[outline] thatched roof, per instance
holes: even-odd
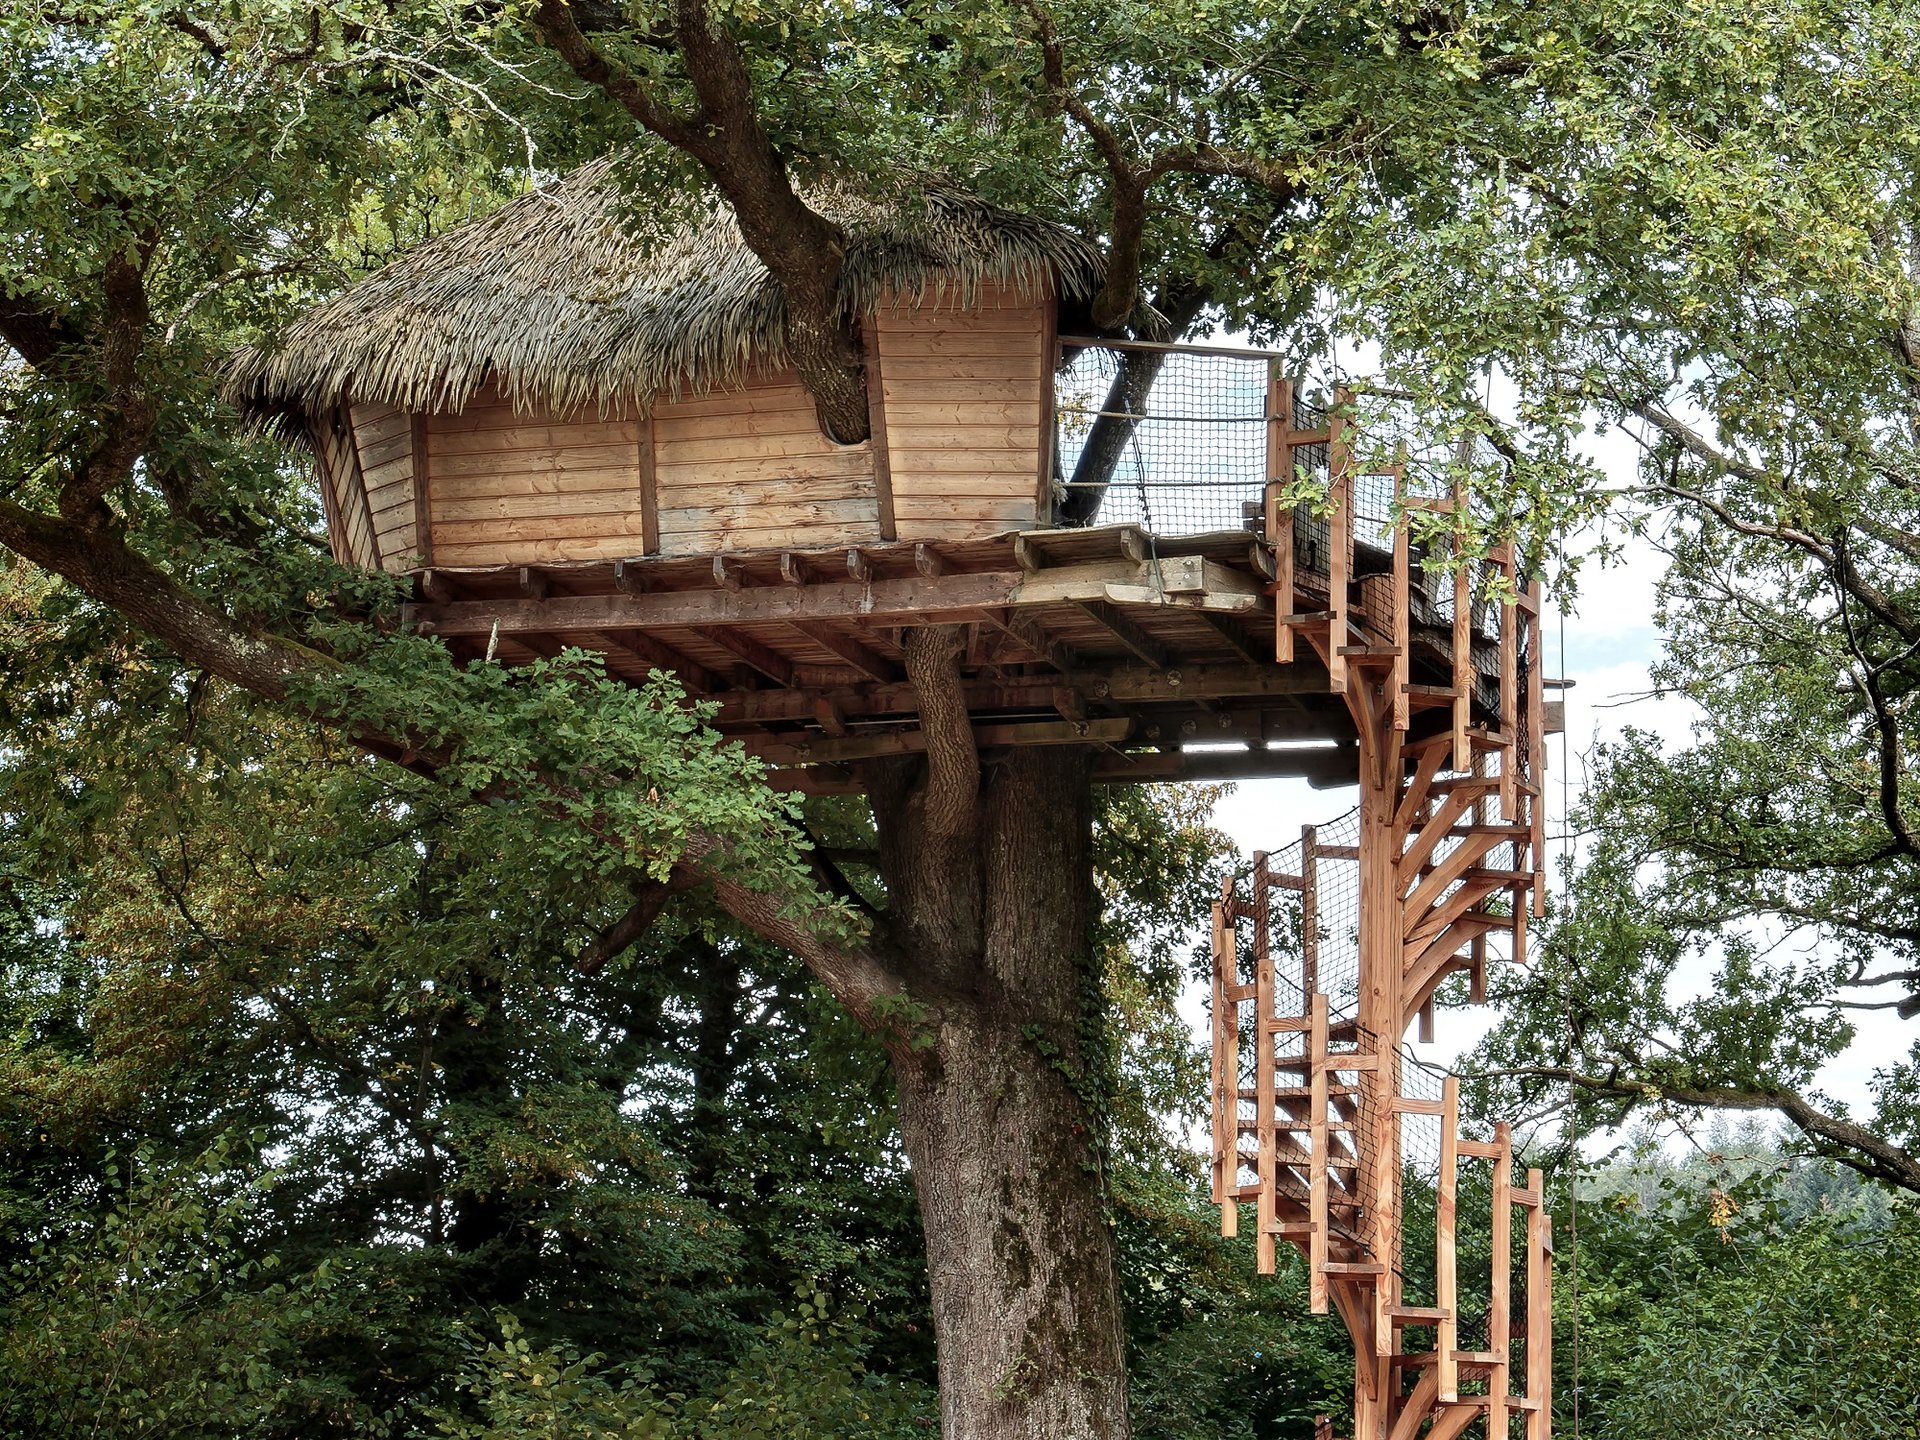
[[[644,407],[654,395],[727,384],[750,369],[784,363],[785,297],[741,238],[730,210],[719,204],[678,228],[640,221],[622,192],[610,154],[481,218],[429,239],[358,284],[293,320],[271,344],[233,357],[230,392],[257,411],[320,410],[345,396],[429,411],[458,409],[487,379],[495,379],[517,405]],[[840,286],[850,313],[871,313],[888,295],[910,305],[952,297],[966,304],[984,281],[1030,292],[1049,283],[1064,297],[1086,298],[1098,287],[1099,253],[1073,231],[995,206],[937,181],[880,201],[840,191],[808,197],[850,237]]]

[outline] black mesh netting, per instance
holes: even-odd
[[[1059,475],[1065,511],[1101,524],[1136,523],[1159,535],[1191,534],[1244,528],[1258,512],[1266,479],[1268,358],[1255,354],[1242,357],[1214,352],[1099,347],[1080,348],[1056,375],[1055,394]]]

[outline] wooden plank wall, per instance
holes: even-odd
[[[353,438],[367,495],[381,567],[392,572],[408,569],[420,546],[413,488],[414,465],[410,416],[396,407],[382,404],[357,404],[352,407]]]
[[[472,398],[460,413],[429,416],[425,428],[433,564],[449,567],[634,556],[644,552],[638,450],[643,423],[633,416],[602,418],[591,409],[566,419],[542,412],[515,412],[504,396],[489,388]]]
[[[490,386],[455,413],[416,419],[389,405],[360,404],[352,408],[352,445],[366,493],[362,519],[341,487],[353,469],[344,455],[325,455],[347,549],[355,560],[398,571],[423,562],[449,568],[619,558],[649,553],[693,554],[840,546],[884,539],[875,443],[891,461],[894,525],[899,539],[967,538],[1033,526],[1040,521],[1040,461],[1052,449],[1046,402],[1051,389],[1050,300],[987,288],[978,309],[885,307],[872,336],[882,374],[882,433],[873,441],[841,447],[821,434],[814,404],[791,371],[764,374],[732,388],[658,401],[651,416],[517,412]],[[650,460],[656,499],[650,516],[643,489]],[[426,476],[426,504],[417,504],[415,476]]]
[[[380,557],[355,448],[344,418],[336,408],[317,418],[311,430],[336,561],[367,568],[379,568]]]
[[[822,435],[813,401],[790,370],[756,377],[743,386],[657,402],[652,416],[661,553],[700,554],[741,550],[828,547],[881,539],[871,443],[839,446]]]
[[[876,317],[875,334],[883,380],[888,450],[898,537],[906,541],[986,535],[1040,525],[1037,479],[1042,446],[1052,449],[1046,401],[1051,389],[1050,299],[986,287],[975,312],[958,311],[951,300],[917,309],[885,305]]]

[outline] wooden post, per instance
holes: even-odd
[[[1302,986],[1305,993],[1310,997],[1319,990],[1318,955],[1319,926],[1317,888],[1318,849],[1316,826],[1304,826],[1302,830],[1302,898],[1301,918]]]
[[[1344,694],[1347,686],[1347,665],[1342,650],[1348,643],[1348,598],[1352,545],[1352,468],[1351,445],[1346,435],[1346,421],[1340,411],[1351,403],[1351,392],[1342,390],[1336,393],[1335,408],[1328,421],[1329,485],[1330,504],[1328,574],[1330,620],[1327,662],[1330,693]]]
[[[1395,501],[1400,512],[1394,523],[1392,610],[1392,641],[1396,649],[1391,668],[1389,683],[1394,729],[1405,733],[1410,727],[1411,561],[1410,512],[1407,508],[1406,447],[1403,441],[1396,447],[1396,459],[1392,467]]]
[[[1436,1204],[1436,1281],[1435,1304],[1442,1313],[1437,1328],[1436,1356],[1437,1398],[1442,1402],[1452,1402],[1458,1399],[1458,1301],[1456,1261],[1459,1077],[1448,1073],[1443,1083],[1439,1168]]]
[[[427,417],[422,413],[411,416],[410,442],[416,530],[416,549],[423,565],[430,566],[433,561],[433,554],[430,485],[431,472]]]
[[[1328,1091],[1330,1075],[1328,996],[1315,988],[1309,995],[1309,1042],[1307,1056],[1310,1068],[1309,1141],[1311,1149],[1309,1195],[1309,1293],[1311,1314],[1326,1314],[1330,1305],[1326,1269],[1329,1253],[1329,1154]]]
[[[1518,744],[1518,690],[1517,605],[1512,598],[1506,598],[1499,605],[1499,679],[1500,725],[1503,749],[1500,795],[1502,821],[1514,824],[1519,819],[1517,782],[1522,760]],[[1513,578],[1511,543],[1498,547],[1498,573],[1511,582]]]
[[[1527,586],[1531,662],[1529,666],[1525,704],[1528,724],[1529,753],[1527,778],[1531,789],[1529,803],[1531,854],[1530,859],[1533,875],[1532,910],[1536,918],[1544,916],[1546,896],[1545,846],[1546,778],[1547,761],[1544,728],[1543,678],[1544,666],[1544,643],[1541,582],[1535,577]]]
[[[1537,1168],[1528,1170],[1528,1187],[1534,1199],[1528,1218],[1528,1313],[1526,1325],[1526,1394],[1530,1407],[1525,1424],[1526,1440],[1549,1440],[1551,1425],[1551,1225],[1546,1207],[1543,1172]]]
[[[1465,524],[1462,493],[1456,481],[1453,503],[1455,529],[1453,539],[1456,564],[1453,577],[1452,658],[1452,686],[1453,770],[1463,772],[1469,768],[1472,756],[1468,734],[1477,676],[1472,649],[1472,600],[1466,535],[1461,527]]]
[[[659,554],[661,545],[658,486],[654,419],[650,409],[640,417],[637,456],[644,553],[650,555]]]
[[[1291,482],[1294,393],[1293,381],[1271,373],[1267,393],[1267,416],[1264,509],[1265,538],[1275,561],[1274,597],[1276,618],[1275,657],[1278,664],[1291,664],[1294,657],[1294,630],[1285,618],[1295,612],[1293,506],[1281,504],[1281,490]]]
[[[1360,1071],[1361,1085],[1370,1097],[1369,1134],[1362,1141],[1364,1192],[1369,1196],[1367,1229],[1373,1260],[1386,1268],[1374,1289],[1374,1346],[1377,1357],[1391,1355],[1395,1336],[1388,1309],[1399,1302],[1395,1258],[1399,1237],[1399,1122],[1394,1103],[1398,1090],[1398,1046],[1404,1023],[1401,993],[1404,936],[1401,903],[1395,887],[1397,849],[1393,820],[1398,798],[1401,746],[1398,732],[1383,724],[1362,727],[1360,764],[1361,788],[1359,855],[1359,1021],[1363,1048],[1373,1053],[1372,1068]]]
[[[1271,884],[1267,852],[1257,852],[1254,857],[1255,991],[1255,1060],[1259,1190],[1257,1200],[1256,1250],[1257,1272],[1266,1276],[1276,1272],[1277,1178],[1277,1152],[1274,1039],[1266,1024],[1275,1011],[1274,972],[1269,943],[1270,928]]]
[[[1488,1436],[1506,1440],[1508,1433],[1508,1397],[1511,1392],[1511,1326],[1512,1174],[1511,1125],[1502,1121],[1495,1126],[1496,1152],[1493,1165],[1489,1345],[1494,1358],[1488,1381]]]
[[[885,541],[895,540],[897,535],[882,368],[877,342],[867,346],[865,357],[865,376],[870,432],[869,447],[874,477],[879,538]],[[1050,437],[1043,434],[1041,448],[1043,456],[1051,454]],[[1042,365],[1052,346],[1042,345]]]
[[[1057,456],[1058,426],[1056,402],[1056,381],[1063,350],[1059,341],[1057,304],[1051,296],[1043,305],[1045,323],[1039,360],[1040,438],[1036,483],[1035,525],[1044,528],[1055,524],[1055,463]],[[891,509],[891,480],[889,459],[889,513]],[[876,345],[874,362],[880,361]]]
[[[1232,958],[1227,946],[1227,914],[1225,901],[1216,901],[1212,908],[1213,1007],[1212,1016],[1212,1139],[1213,1143],[1212,1200],[1221,1207],[1222,1235],[1228,1234],[1227,1212],[1233,1203],[1231,1194],[1236,1178],[1231,1157],[1237,1146],[1237,1074],[1227,1067],[1228,1034],[1237,1032],[1237,1007],[1229,997],[1234,979],[1230,969]]]

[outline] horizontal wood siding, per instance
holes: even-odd
[[[975,310],[959,311],[950,302],[921,308],[883,307],[876,323],[897,528],[902,541],[981,536],[1036,525],[1040,446],[1052,443],[1046,432],[1045,355],[1049,300],[1017,296],[989,288]]]
[[[745,385],[657,403],[653,415],[660,549],[665,555],[834,546],[878,540],[880,526],[870,446],[836,446],[821,433],[813,400],[790,372],[753,379]]]
[[[390,405],[355,404],[352,408],[352,429],[368,503],[372,516],[380,567],[392,572],[410,568],[418,548],[410,414]]]
[[[432,545],[435,564],[447,566],[522,564],[575,559],[622,558],[644,554],[638,447],[643,426],[636,417],[603,417],[591,409],[565,417],[542,411],[516,411],[497,391],[482,391],[458,414],[429,416],[427,421]]]

